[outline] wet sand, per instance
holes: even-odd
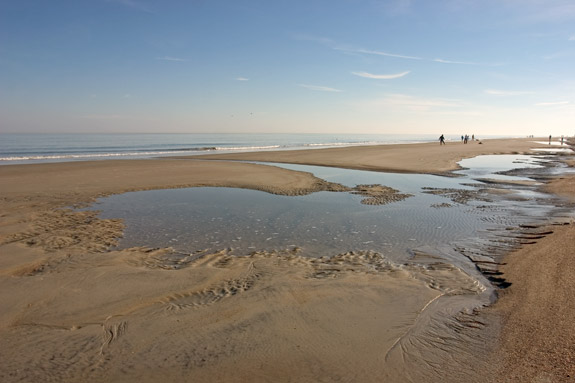
[[[496,382],[575,382],[575,307],[572,302],[575,295],[575,278],[573,274],[575,267],[575,223],[568,225],[546,227],[552,234],[507,256],[505,265],[501,267],[504,277],[513,285],[500,292],[500,299],[488,310],[488,314],[494,314],[502,320],[503,329],[495,359],[498,366]],[[547,190],[563,197],[571,202],[575,202],[575,176],[566,176],[554,180],[546,186]]]
[[[536,271],[569,255],[548,250],[574,235],[572,225],[558,228],[554,234],[511,255],[503,272],[512,285],[487,314],[469,305],[470,297],[481,296],[484,286],[461,270],[431,257],[409,264],[395,264],[376,253],[354,252],[329,258],[311,259],[300,256],[296,248],[232,258],[225,249],[215,253],[180,257],[177,269],[169,262],[171,249],[132,248],[120,251],[109,250],[124,229],[121,221],[98,219],[94,212],[80,212],[61,208],[91,204],[97,197],[129,191],[200,186],[224,186],[254,189],[278,194],[299,195],[321,190],[342,190],[340,185],[327,183],[308,174],[262,165],[177,159],[158,159],[0,166],[0,219],[0,380],[4,382],[35,381],[327,381],[486,381],[497,369],[488,367],[488,356],[496,351],[500,317],[504,326],[497,360],[502,363],[501,373],[525,378],[531,372],[513,352],[528,344],[513,331],[533,332],[521,326],[533,312],[539,312],[541,325],[557,327],[533,349],[544,352],[543,344],[557,344],[568,323],[558,323],[554,310],[540,312],[537,301],[524,298],[540,285],[521,287],[526,278],[522,266]],[[437,145],[402,145],[245,154],[239,152],[226,158],[292,162],[384,171],[442,173],[455,168],[458,159],[489,153],[525,153],[534,145],[526,140],[491,140],[481,143]],[[556,191],[572,195],[572,178],[557,181]],[[565,376],[567,365],[560,372],[550,359],[547,376]],[[566,288],[551,292],[567,297],[574,291]],[[538,299],[560,305],[563,298],[550,300],[546,294]],[[557,273],[550,280],[572,286]],[[525,265],[513,259],[528,259],[522,251],[534,253]],[[568,319],[572,306],[564,305],[561,313]]]

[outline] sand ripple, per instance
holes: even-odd
[[[0,357],[5,367],[0,372],[0,379],[11,382],[37,380],[152,381],[162,376],[169,380],[241,380],[256,376],[265,381],[291,376],[297,381],[348,380],[372,381],[389,375],[389,364],[400,351],[409,362],[410,344],[425,343],[425,338],[441,334],[446,339],[458,339],[458,327],[471,328],[479,325],[472,321],[458,321],[456,327],[435,328],[428,323],[445,322],[446,310],[465,310],[484,289],[479,282],[455,266],[431,258],[413,263],[395,263],[375,252],[346,252],[333,257],[307,258],[299,255],[297,248],[271,252],[258,251],[246,256],[234,256],[227,250],[187,257],[180,253],[170,257],[171,250],[135,248],[93,256],[75,255],[76,261],[55,263],[48,269],[16,278],[27,278],[32,290],[10,321],[12,325],[2,333]],[[81,290],[67,289],[54,295],[50,305],[35,305],[41,290],[57,286],[60,267],[66,270],[71,286],[82,286]],[[435,369],[432,365],[416,366],[406,362],[396,374],[405,374],[404,369]],[[418,352],[431,356],[435,346],[418,346]],[[175,259],[184,260],[178,267],[172,267]],[[33,343],[37,353],[27,353]],[[239,363],[243,366],[239,370],[230,367]],[[428,376],[433,372],[421,372],[421,376]]]

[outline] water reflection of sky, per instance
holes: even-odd
[[[392,187],[405,193],[415,193],[421,191],[422,187],[445,188],[458,187],[468,189],[469,187],[462,185],[462,180],[455,177],[446,177],[424,174],[414,174],[394,173],[354,170],[329,167],[286,164],[268,164],[287,169],[312,173],[317,177],[331,182],[338,183],[351,187],[362,184],[380,184]]]
[[[513,176],[498,174],[497,173],[519,168],[541,168],[541,160],[533,156],[523,155],[486,155],[462,160],[458,163],[465,170],[456,171],[455,174],[462,174],[471,178],[486,178],[510,181],[529,181],[532,179],[525,177]]]
[[[525,193],[522,198],[508,199],[504,194],[492,196],[491,200],[471,200],[466,204],[457,203],[444,196],[425,193],[423,188],[443,188],[473,191],[474,178],[493,177],[492,172],[515,168],[541,166],[528,156],[497,156],[501,162],[491,156],[462,161],[461,165],[470,170],[460,171],[463,177],[443,177],[431,175],[384,173],[299,165],[277,165],[285,168],[310,172],[320,178],[352,187],[359,184],[382,184],[413,195],[405,200],[381,206],[361,205],[361,196],[340,192],[321,192],[298,197],[280,196],[258,191],[227,188],[197,188],[145,191],[112,196],[100,200],[94,208],[102,211],[102,218],[124,218],[126,225],[125,236],[120,246],[172,247],[178,251],[192,253],[198,251],[232,248],[236,254],[246,254],[254,250],[279,250],[297,246],[308,256],[332,255],[353,250],[375,250],[397,260],[405,259],[410,249],[422,246],[439,246],[456,243],[470,243],[493,232],[494,227],[506,228],[523,223],[531,217],[551,215],[554,206],[539,199],[535,205],[531,199],[542,197],[537,193],[531,196]]]

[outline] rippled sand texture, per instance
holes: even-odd
[[[481,345],[461,341],[455,330],[466,332],[472,337],[475,329],[482,326],[470,311],[467,320],[450,319],[450,307],[460,308],[459,296],[480,294],[484,287],[455,267],[431,260],[425,265],[395,265],[376,253],[349,253],[326,259],[302,258],[295,250],[282,253],[257,253],[247,257],[228,256],[224,251],[189,260],[180,257],[179,267],[174,267],[168,250],[131,249],[120,252],[91,253],[49,258],[40,266],[12,271],[13,278],[3,281],[3,291],[14,291],[23,283],[28,293],[2,298],[9,310],[2,315],[3,322],[10,325],[1,332],[2,381],[240,381],[254,380],[333,381],[341,380],[374,381],[387,377],[398,382],[411,375],[416,380],[443,375],[458,357],[477,352]],[[459,377],[474,373],[462,370]]]

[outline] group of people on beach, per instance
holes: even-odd
[[[467,134],[461,136],[461,139],[464,144],[468,144],[467,143],[469,139],[469,137]],[[445,145],[445,138],[443,134],[439,137],[440,145]],[[474,134],[472,134],[471,139],[473,142],[475,139]]]

